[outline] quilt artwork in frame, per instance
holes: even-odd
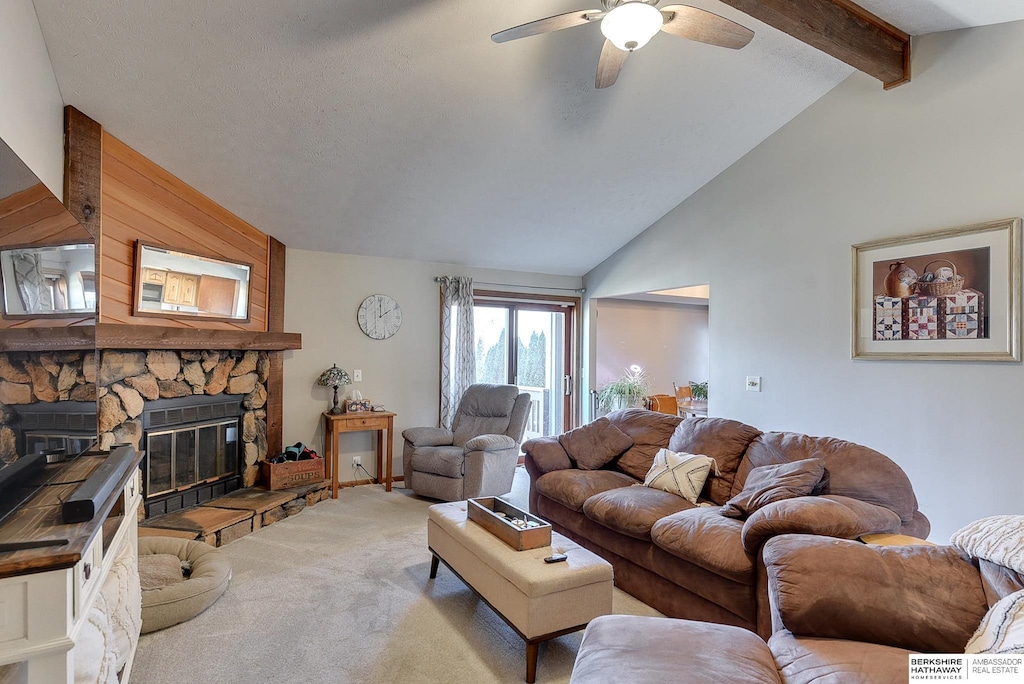
[[[1015,218],[863,243],[853,246],[853,332],[852,357],[858,359],[1019,361],[1021,328],[1021,218]]]

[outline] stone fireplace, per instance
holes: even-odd
[[[96,415],[95,358],[93,352],[75,351],[56,352],[0,352],[0,464],[8,463],[27,453],[63,447],[71,452],[81,446],[84,440],[93,441],[96,435]]]
[[[266,409],[269,356],[267,352],[230,350],[183,351],[165,350],[137,351],[105,350],[100,353],[97,377],[99,447],[128,442],[147,452],[143,464],[144,491],[147,514],[159,515],[201,503],[241,487],[250,487],[257,482],[260,461],[265,460],[268,451]]]

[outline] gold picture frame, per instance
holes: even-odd
[[[882,360],[967,361],[1021,361],[1021,218],[1009,218],[995,221],[861,243],[852,246],[852,358]]]

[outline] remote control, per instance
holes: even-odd
[[[544,558],[544,563],[553,563],[562,562],[567,560],[567,554],[556,553],[549,557]]]

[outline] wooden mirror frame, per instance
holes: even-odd
[[[134,284],[132,296],[132,308],[133,316],[143,317],[168,318],[196,321],[213,321],[243,324],[251,322],[251,300],[253,267],[252,263],[228,260],[212,254],[180,249],[164,245],[136,240],[134,260]],[[186,256],[218,262],[230,266],[239,266],[248,268],[248,277],[245,283],[246,305],[244,318],[212,315],[206,315],[199,313],[176,311],[154,311],[141,308],[141,299],[143,292],[143,268],[142,257],[144,248],[148,248],[179,253]]]

